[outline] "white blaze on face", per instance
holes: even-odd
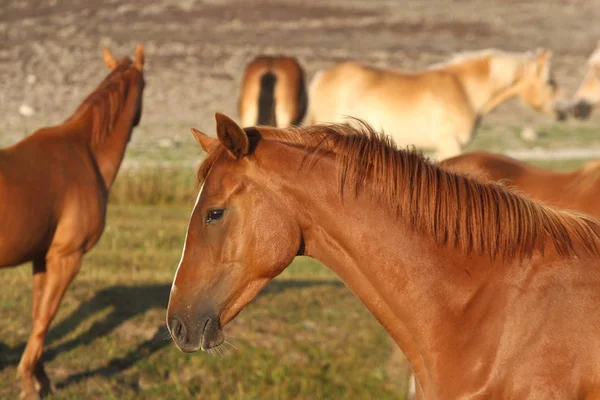
[[[188,228],[186,232],[186,236],[184,242],[181,259],[176,271],[173,282],[171,291],[171,295],[173,295],[176,291],[176,286],[175,282],[185,254],[186,249],[187,239],[191,223],[191,218],[197,207],[199,202],[204,185],[204,183],[203,183],[199,191],[194,207],[190,216],[190,221],[188,224]]]

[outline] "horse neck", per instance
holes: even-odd
[[[110,132],[103,132],[99,135],[105,138],[97,142],[91,134],[89,138],[93,156],[97,164],[106,186],[109,190],[113,183],[124,157],[125,151],[131,135],[136,109],[136,104],[139,94],[139,88],[132,86],[128,92],[128,96],[114,126]]]
[[[493,302],[501,289],[484,289],[485,277],[492,271],[499,271],[504,267],[485,268],[489,262],[480,256],[466,256],[449,246],[443,248],[435,244],[431,236],[416,232],[404,221],[365,194],[357,197],[345,195],[343,200],[339,197],[334,162],[330,157],[322,158],[310,168],[298,173],[297,163],[302,162],[302,156],[279,151],[279,165],[273,165],[273,173],[288,175],[281,180],[289,183],[279,191],[294,199],[297,216],[304,240],[304,254],[318,260],[334,271],[361,300],[400,346],[407,357],[421,385],[426,386],[438,372],[439,358],[450,355],[445,347],[451,344],[451,352],[465,351],[463,360],[470,360],[468,341],[457,347],[453,337],[469,337],[471,333],[457,332],[464,323],[472,323],[476,318],[469,307],[475,295],[484,307]],[[282,167],[281,160],[291,163]]]
[[[514,79],[518,71],[519,63],[511,58],[498,59],[492,55],[467,61],[447,67],[458,76],[469,99],[474,111],[479,115],[485,115],[510,98],[518,94],[517,88],[513,85]]]

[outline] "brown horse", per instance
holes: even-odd
[[[45,336],[67,288],[79,269],[82,257],[98,240],[104,229],[108,193],[117,173],[133,128],[140,122],[142,107],[144,50],[139,44],[133,61],[126,57],[117,61],[106,47],[103,60],[111,71],[98,88],[87,97],[71,117],[58,126],[40,129],[14,145],[0,150],[0,227],[0,267],[14,266],[33,260],[33,329],[18,367],[18,375],[23,383],[21,397],[37,398],[36,385],[41,395],[51,390],[50,382],[43,368],[42,353]]]
[[[308,124],[323,122],[344,122],[346,115],[363,119],[375,128],[386,132],[400,145],[414,145],[420,148],[436,149],[436,158],[441,159],[456,155],[473,139],[482,117],[510,98],[517,96],[536,111],[548,114],[556,113],[557,118],[562,119],[567,114],[557,105],[558,89],[552,77],[550,65],[551,52],[540,49],[536,52],[511,53],[493,49],[459,55],[448,62],[413,72],[377,68],[353,62],[342,63],[317,73],[309,86],[309,108],[306,120]]]
[[[573,101],[572,111],[575,117],[583,119],[588,119],[592,111],[600,102],[600,41],[598,41],[596,48],[588,60],[588,68],[584,76],[584,78],[576,92]]]
[[[182,257],[174,279],[167,312],[167,323],[176,345],[183,351],[211,350],[224,342],[223,328],[275,277],[283,271],[298,254],[314,257],[335,271],[383,325],[405,353],[415,373],[419,395],[426,398],[589,398],[600,395],[600,258],[600,225],[594,220],[547,208],[496,184],[485,184],[438,167],[415,153],[396,150],[389,137],[340,125],[279,129],[262,127],[242,129],[230,119],[217,113],[217,140],[194,130],[197,139],[208,155],[198,171],[202,184],[190,221]]]
[[[281,127],[286,127],[300,124],[305,114],[307,106],[307,98],[305,84],[304,72],[298,61],[294,57],[276,56],[258,56],[246,68],[243,80],[242,89],[238,103],[240,120],[243,126],[266,125]]]
[[[598,199],[600,195],[600,160],[591,161],[587,163],[578,170],[567,172],[554,171],[537,167],[507,156],[480,151],[460,155],[440,162],[441,167],[474,175],[481,180],[499,181],[508,186],[535,200],[540,201],[549,206],[583,212],[600,219],[600,203]]]

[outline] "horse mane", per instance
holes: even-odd
[[[577,255],[577,249],[582,247],[589,253],[599,255],[600,224],[591,218],[571,212],[555,210],[533,201],[500,184],[443,169],[413,150],[400,150],[389,136],[377,132],[361,120],[358,128],[343,123],[281,129],[262,127],[244,129],[252,142],[262,138],[307,147],[310,156],[322,152],[333,154],[336,158],[340,195],[349,191],[354,196],[366,192],[407,222],[413,228],[431,236],[440,246],[449,244],[466,252],[487,253],[492,260],[500,257],[505,260],[521,257],[531,257],[535,249],[543,251],[548,239],[561,256]],[[199,180],[205,179],[211,167],[226,150],[223,146],[217,146],[207,157],[199,168]]]
[[[103,143],[114,129],[128,96],[128,92],[133,81],[133,76],[139,76],[142,80],[141,72],[134,67],[132,62],[128,57],[119,62],[118,66],[112,71],[107,76],[94,91],[87,96],[72,115],[65,122],[80,118],[89,118],[90,113],[93,121],[91,136],[91,144],[96,145]]]
[[[534,59],[534,53],[530,51],[520,52],[509,52],[493,48],[489,48],[481,50],[468,51],[457,53],[452,55],[449,60],[430,65],[427,69],[429,70],[458,65],[459,64],[465,63],[479,59],[483,59],[487,57],[499,56],[503,55],[507,56],[511,56],[519,60],[523,60]]]

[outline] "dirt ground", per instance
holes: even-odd
[[[189,125],[193,125],[210,133],[214,132],[214,112],[219,111],[237,117],[236,104],[244,66],[256,55],[282,53],[296,56],[305,68],[309,80],[317,70],[343,60],[354,59],[378,65],[414,69],[445,60],[457,52],[494,47],[516,51],[546,47],[554,51],[555,76],[568,94],[572,93],[583,74],[585,61],[600,37],[600,0],[463,0],[456,2],[445,0],[329,0],[204,0],[123,0],[113,1],[13,0],[0,3],[0,145],[10,144],[39,127],[60,122],[68,117],[87,94],[95,88],[107,73],[101,58],[102,45],[109,45],[115,55],[131,54],[137,42],[144,44],[147,53],[146,88],[142,124],[132,138],[133,156],[144,158],[145,150],[187,141]],[[512,100],[483,121],[494,126],[553,123],[548,117],[540,116]],[[32,116],[24,117],[18,111],[23,103],[35,110]]]

